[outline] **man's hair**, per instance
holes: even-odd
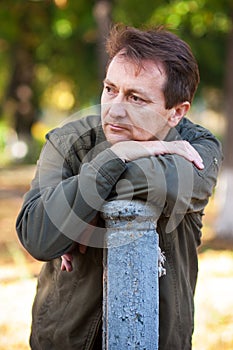
[[[111,30],[108,38],[106,42],[106,50],[109,57],[109,62],[120,52],[125,57],[137,64],[139,68],[143,68],[143,60],[151,60],[157,63],[161,63],[165,71],[167,79],[163,89],[165,100],[166,108],[169,109],[185,101],[192,102],[195,93],[200,80],[198,66],[195,58],[188,44],[174,34],[160,26],[155,28],[144,30],[140,30],[136,28],[127,26],[120,24],[116,24]]]

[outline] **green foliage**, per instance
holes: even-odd
[[[53,83],[54,79],[65,77],[72,78],[77,85],[82,87],[76,97],[79,101],[79,105],[85,102],[97,94],[97,69],[94,67],[95,59],[96,25],[92,15],[92,8],[95,1],[68,1],[66,7],[62,8],[57,7],[53,1],[11,1],[1,3],[0,16],[0,42],[6,43],[5,48],[0,49],[13,65],[15,48],[20,45],[32,52],[34,61],[36,65],[40,64],[46,66],[48,70],[48,75],[45,86],[40,78],[36,79],[34,89],[39,95],[46,89],[46,84]]]
[[[76,106],[80,106],[99,97],[98,66],[96,59],[97,25],[93,16],[94,0],[90,1],[82,0],[76,1],[67,0],[64,6],[57,6],[53,0],[41,1],[31,1],[11,0],[1,3],[0,16],[0,53],[8,58],[9,63],[14,60],[14,50],[16,46],[22,45],[32,52],[35,64],[47,68],[47,76],[44,80],[37,76],[34,88],[39,97],[48,86],[58,79],[67,78],[72,80],[75,85]],[[149,0],[145,3],[139,0],[116,0],[112,5],[112,17],[114,22],[123,22],[134,26],[164,24],[179,34],[192,45],[203,73],[203,80],[207,79],[208,84],[221,84],[223,72],[222,63],[224,59],[225,37],[231,26],[229,15],[232,6],[230,0],[224,0],[220,2],[216,0],[177,0],[173,1]],[[0,81],[0,89],[3,81],[8,77],[4,76]]]
[[[148,24],[148,19],[150,19],[152,13],[156,12],[157,7],[163,3],[163,1],[159,0],[155,1],[151,0],[147,1],[146,3],[140,0],[128,1],[130,0],[117,0],[113,9],[113,18],[115,22],[121,22],[126,24],[129,25],[137,26],[141,26],[145,24]]]
[[[98,27],[93,14],[97,0],[81,0],[77,1],[67,0],[43,0],[39,1],[25,0],[10,0],[1,2],[0,13],[0,97],[2,109],[5,102],[4,98],[11,80],[17,47],[21,47],[31,53],[34,62],[35,74],[33,88],[35,103],[41,111],[48,107],[44,102],[49,100],[50,90],[60,82],[64,82],[64,86],[69,85],[68,92],[73,95],[74,103],[68,113],[88,105],[98,103],[100,91],[99,73],[100,66],[97,53]],[[175,32],[190,44],[199,63],[201,75],[201,85],[222,88],[223,83],[227,33],[232,29],[232,21],[230,15],[233,11],[233,4],[231,0],[165,0],[148,0],[146,3],[140,0],[108,0],[112,8],[112,21],[137,26],[164,25]],[[0,116],[4,115],[9,116],[7,112],[3,111]]]

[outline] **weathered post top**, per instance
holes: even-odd
[[[156,230],[157,221],[156,208],[150,205],[145,202],[137,200],[132,201],[124,200],[116,200],[109,202],[103,206],[103,211],[102,216],[105,221],[105,226],[107,229],[105,243],[108,248],[124,245],[129,243],[143,236],[147,230]]]

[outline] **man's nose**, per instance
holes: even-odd
[[[127,113],[127,107],[125,102],[114,102],[110,104],[109,112],[110,116],[115,118],[119,117],[123,118],[126,117]]]

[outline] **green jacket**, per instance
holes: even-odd
[[[32,329],[30,343],[33,350],[96,349],[94,342],[101,324],[102,312],[102,236],[95,232],[91,235],[86,253],[81,255],[74,241],[83,242],[82,234],[86,223],[90,223],[96,216],[105,200],[111,200],[115,198],[127,198],[129,189],[127,183],[119,180],[124,179],[130,180],[133,190],[129,196],[148,201],[161,208],[161,214],[158,220],[158,230],[161,250],[165,252],[166,260],[165,267],[168,274],[160,278],[159,292],[160,290],[159,350],[191,350],[194,311],[193,300],[198,268],[196,247],[200,244],[203,211],[214,188],[222,158],[221,148],[217,139],[207,130],[184,118],[175,129],[171,130],[166,140],[184,139],[190,142],[197,150],[204,160],[205,170],[199,170],[184,158],[177,155],[165,155],[139,159],[125,164],[111,151],[103,133],[99,116],[89,116],[54,130],[47,135],[47,140],[38,162],[37,171],[18,217],[16,226],[19,238],[26,250],[36,259],[46,261],[38,278],[38,286],[33,308]],[[73,272],[60,271],[61,255],[69,251],[73,252]],[[100,217],[98,225],[102,233],[103,222]],[[116,188],[117,183],[121,184]]]

